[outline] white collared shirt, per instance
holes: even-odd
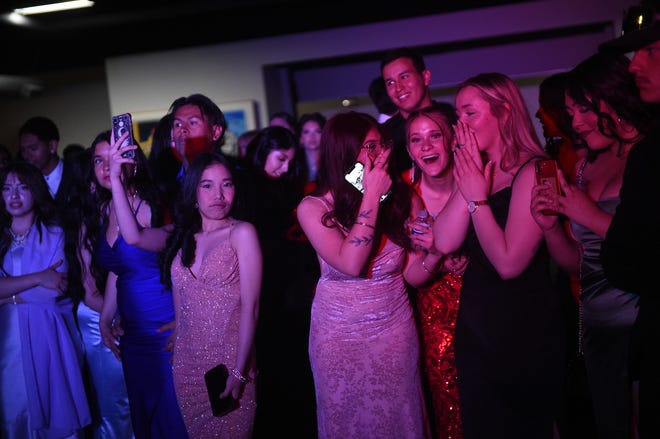
[[[49,188],[49,192],[54,198],[56,194],[62,179],[63,171],[63,160],[59,159],[57,165],[52,172],[48,175],[43,175]]]

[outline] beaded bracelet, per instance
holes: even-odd
[[[242,383],[246,383],[250,380],[249,379],[243,376],[240,371],[236,368],[232,368],[231,371],[232,375]]]
[[[373,225],[372,225],[362,222],[357,221],[353,224],[356,224],[364,226],[371,228],[375,230],[375,226]]]

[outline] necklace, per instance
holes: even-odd
[[[11,248],[13,249],[24,246],[30,233],[31,229],[31,228],[32,227],[28,228],[26,232],[22,234],[17,234],[10,228],[9,227],[9,231],[12,237],[12,241]]]

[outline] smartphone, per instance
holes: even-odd
[[[560,194],[561,192],[560,186],[557,174],[558,173],[557,162],[551,159],[543,159],[545,160],[540,160],[535,163],[536,179],[537,184],[547,184],[555,193]],[[546,215],[556,214],[557,212],[549,209],[545,209],[541,212]]]
[[[345,179],[358,190],[364,194],[364,190],[362,182],[364,171],[364,165],[360,162],[356,162],[350,171],[345,175]],[[382,195],[379,202],[383,202],[391,193],[391,191],[386,192],[388,193]]]
[[[125,114],[116,115],[112,116],[112,128],[115,140],[119,139],[122,135],[128,132],[130,133],[126,140],[120,145],[120,149],[121,149],[129,145],[133,142],[132,118],[130,113],[123,113]],[[122,157],[127,158],[135,158],[135,151],[133,150],[122,153]]]
[[[229,375],[227,367],[223,364],[218,364],[218,365],[206,372],[204,376],[206,386],[213,415],[216,417],[221,417],[238,408],[238,401],[231,396],[231,395],[224,398],[219,397],[220,393],[225,389],[227,381]]]

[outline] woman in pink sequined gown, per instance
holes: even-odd
[[[435,439],[462,439],[462,428],[460,414],[453,338],[459,303],[463,272],[468,259],[460,252],[443,259],[435,275],[430,282],[418,288],[415,296],[418,325],[422,343],[424,379],[433,412],[432,421],[432,430]],[[450,104],[441,104],[410,113],[406,123],[407,149],[414,164],[410,184],[423,201],[424,207],[430,214],[427,228],[413,224],[411,228],[411,241],[425,251],[435,252],[432,227],[433,219],[444,207],[454,189],[452,150],[456,143],[452,128],[456,121],[455,111]]]
[[[256,406],[254,337],[258,313],[259,293],[261,285],[262,259],[256,231],[252,224],[233,219],[230,215],[233,205],[235,190],[229,163],[219,154],[203,153],[192,162],[186,173],[180,202],[174,216],[175,229],[165,253],[164,272],[170,274],[177,318],[177,335],[174,347],[173,373],[176,392],[189,436],[196,439],[213,437],[249,439],[252,435]],[[230,372],[226,387],[219,397],[231,396],[239,400],[239,408],[222,417],[213,417],[203,374],[220,363],[225,364]]]
[[[321,274],[313,302],[310,329],[309,352],[316,390],[319,439],[334,438],[427,438],[430,434],[426,414],[420,369],[419,341],[411,305],[408,299],[405,280],[416,286],[427,282],[440,258],[413,249],[404,224],[410,213],[413,192],[393,170],[389,163],[390,148],[377,122],[372,116],[357,112],[341,112],[330,118],[323,129],[317,191],[300,202],[297,213],[301,226],[317,253],[321,266]],[[344,176],[352,167],[356,160],[364,164],[363,194],[345,181]],[[380,198],[388,193],[388,197],[381,203]]]

